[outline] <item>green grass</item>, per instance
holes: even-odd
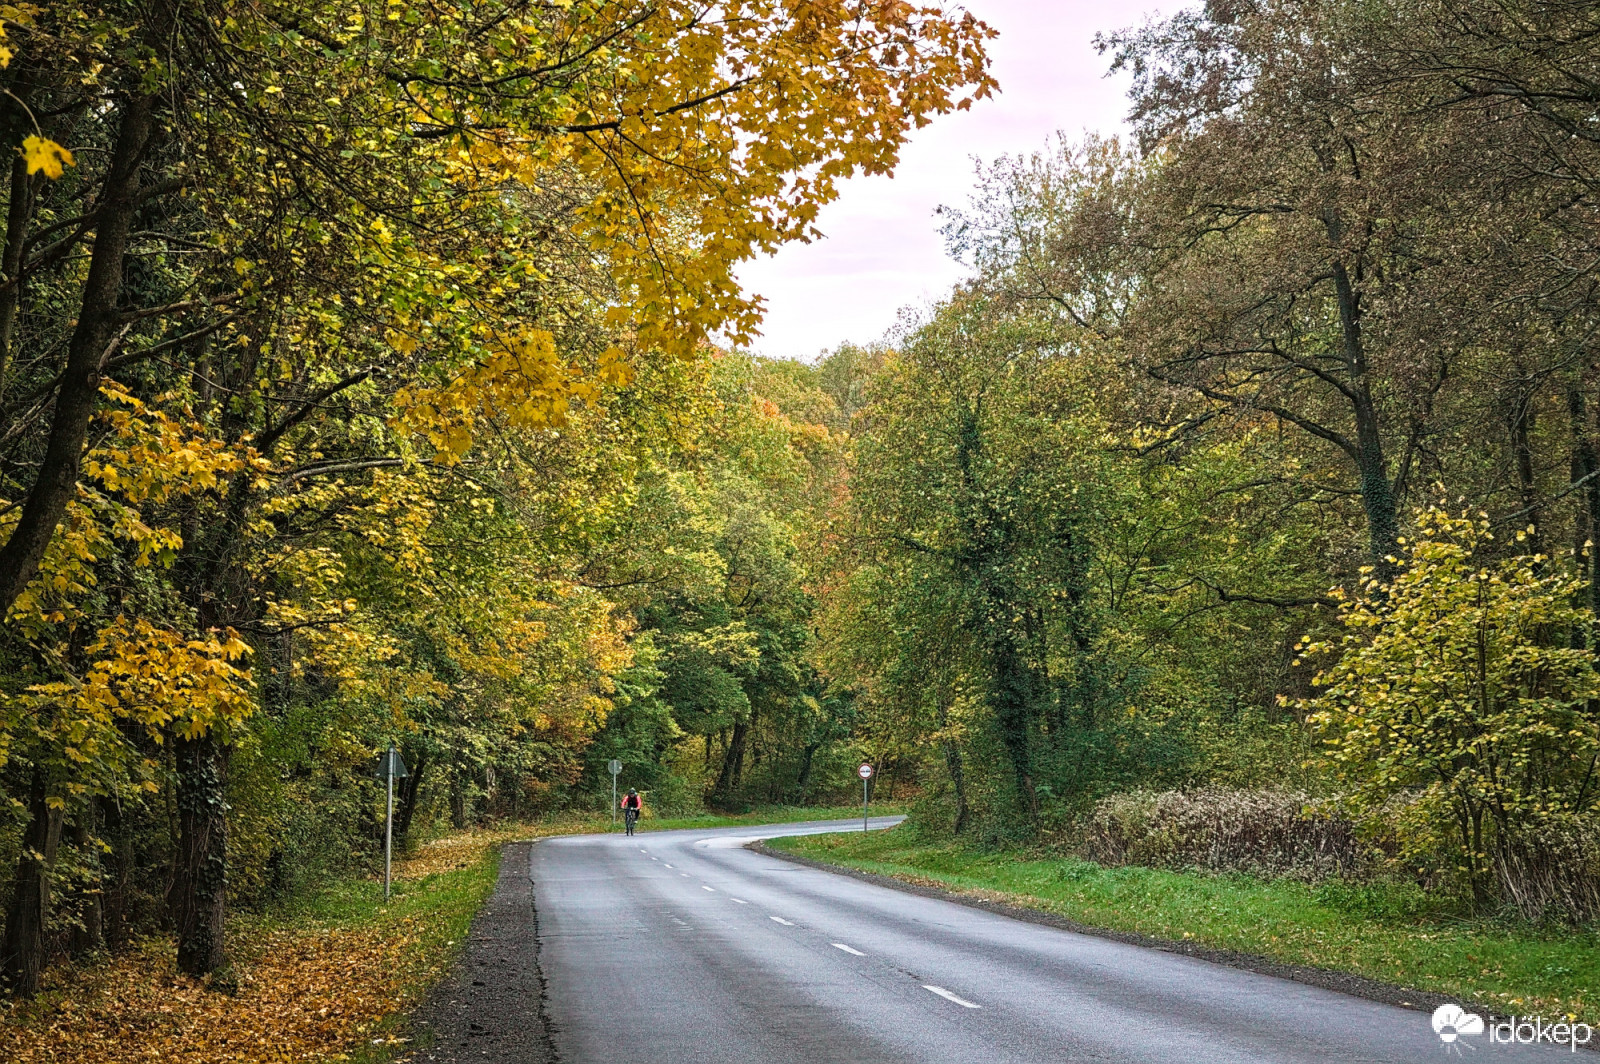
[[[770,846],[823,861],[1053,913],[1090,927],[1135,933],[1257,955],[1288,963],[1356,973],[1380,981],[1478,1002],[1507,1014],[1574,1017],[1600,1025],[1600,930],[1540,929],[1492,920],[1452,918],[1419,892],[1400,887],[1311,886],[1292,881],[1107,867],[1075,859],[1002,852],[981,852],[947,842],[928,842],[900,829],[882,832],[817,835],[774,839]]]
[[[240,924],[266,920],[278,926],[308,926],[340,928],[401,921],[408,917],[428,917],[426,936],[429,946],[456,945],[462,941],[474,915],[493,890],[498,875],[500,852],[498,846],[488,848],[483,858],[461,868],[413,879],[395,879],[388,904],[382,902],[382,880],[363,878],[336,881],[311,893],[276,906],[265,915],[240,917]]]

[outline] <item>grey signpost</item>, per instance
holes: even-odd
[[[395,745],[391,743],[387,750],[380,755],[377,776],[385,781],[386,787],[385,858],[384,889],[384,898],[386,905],[391,898],[392,867],[392,831],[394,804],[394,780],[408,776],[408,771]]]
[[[863,762],[858,769],[858,774],[863,782],[863,831],[867,832],[868,828],[869,793],[868,788],[870,780],[874,772],[872,765]]]
[[[611,821],[615,825],[617,813],[617,779],[622,769],[622,763],[616,759],[610,759],[608,766],[612,779]]]

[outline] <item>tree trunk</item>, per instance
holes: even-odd
[[[463,771],[458,763],[452,771],[449,799],[452,825],[456,830],[465,829],[467,820],[466,797]]]
[[[807,794],[814,765],[814,758],[821,745],[820,741],[814,741],[807,744],[803,750],[801,766],[796,783],[796,800],[798,804],[804,805],[807,799]]]
[[[27,230],[32,218],[34,201],[34,178],[27,173],[26,161],[19,155],[12,161],[5,242],[0,258],[0,279],[8,284],[0,294],[0,400],[4,396],[6,380],[11,369],[14,330],[23,287],[19,277]]]
[[[734,724],[732,734],[713,793],[719,804],[730,801],[739,781],[749,727],[749,721],[739,721]]]
[[[1588,582],[1589,608],[1596,617],[1600,617],[1600,572],[1596,557],[1600,547],[1594,541],[1600,537],[1600,462],[1581,384],[1575,384],[1568,388],[1567,397],[1572,437],[1571,472],[1572,482],[1582,484],[1577,500],[1575,519],[1576,543],[1585,578]],[[1600,645],[1595,650],[1600,654]]]
[[[959,746],[947,734],[950,699],[947,688],[941,684],[937,697],[936,721],[938,729],[943,736],[940,741],[947,769],[956,798],[956,815],[953,827],[953,833],[960,836],[966,829],[970,815],[964,775],[964,765]]]
[[[100,802],[96,799],[91,801],[75,821],[72,835],[74,844],[85,861],[95,871],[88,888],[79,899],[79,925],[72,928],[68,949],[72,956],[79,957],[102,948],[104,944],[103,927],[104,870],[94,831],[96,810]]]
[[[755,713],[752,709],[749,722],[743,725],[743,731],[740,737],[738,756],[732,758],[733,773],[732,778],[732,786],[735,791],[742,786],[747,747],[753,745]]]
[[[145,94],[123,104],[119,132],[109,160],[108,172],[96,209],[95,238],[77,318],[57,393],[46,449],[11,536],[0,550],[0,614],[7,612],[34,576],[67,506],[75,494],[88,425],[97,406],[103,364],[112,349],[120,321],[118,306],[122,294],[123,264],[132,220],[139,203],[139,169],[151,135],[155,96]]]
[[[1375,575],[1386,584],[1397,574],[1397,564],[1389,559],[1397,555],[1399,543],[1398,503],[1389,473],[1380,430],[1380,417],[1372,395],[1365,353],[1361,296],[1344,263],[1335,262],[1332,270],[1340,319],[1341,347],[1350,383],[1349,391],[1356,427],[1355,458],[1369,535],[1369,552]],[[1330,213],[1324,219],[1331,246],[1339,246],[1343,226],[1336,214]]]
[[[989,697],[1002,740],[1010,760],[1017,787],[1019,800],[1030,820],[1038,817],[1038,798],[1032,774],[1029,732],[1035,689],[1032,672],[1008,634],[998,633],[991,639],[992,687]]]
[[[29,820],[23,836],[3,942],[0,946],[0,972],[12,993],[21,997],[32,997],[38,993],[46,964],[45,931],[49,911],[51,879],[62,828],[62,810],[50,806],[46,771],[35,765],[31,776],[28,799]]]
[[[413,820],[423,779],[428,763],[428,755],[425,751],[418,754],[409,776],[400,779],[400,805],[395,826],[397,836],[403,840],[407,837]]]
[[[1543,523],[1541,517],[1542,502],[1537,489],[1532,448],[1530,438],[1534,428],[1533,394],[1531,389],[1525,389],[1515,397],[1510,410],[1508,427],[1523,517],[1518,526],[1533,528],[1526,545],[1526,553],[1543,554],[1541,531]]]
[[[952,831],[957,835],[964,833],[968,825],[970,813],[964,777],[964,769],[962,757],[958,747],[952,740],[944,740],[942,744],[946,765],[956,797],[956,814]]]
[[[104,803],[104,822],[110,848],[110,874],[105,878],[104,911],[104,937],[108,950],[115,953],[125,950],[130,943],[129,893],[135,861],[133,833],[121,806],[114,798]]]
[[[198,977],[224,967],[224,926],[226,895],[226,844],[227,834],[225,788],[228,751],[216,737],[207,735],[197,739],[176,742],[178,781],[179,846],[169,907],[177,929],[179,970]]]

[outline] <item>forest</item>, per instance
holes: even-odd
[[[913,798],[916,829],[978,848],[1058,846],[1106,862],[1409,883],[1466,911],[1567,926],[1600,920],[1600,60],[1600,9],[1579,0],[1218,0],[1099,39],[1106,66],[1131,80],[1129,137],[1069,139],[982,166],[969,202],[943,211],[944,237],[970,278],[878,341],[840,347],[810,364],[756,357],[762,302],[735,280],[740,261],[816,235],[816,214],[849,175],[890,173],[911,130],[993,93],[985,24],[961,9],[864,2],[619,3],[103,4],[1,5],[0,114],[11,159],[0,283],[0,895],[5,905],[0,971],[12,994],[33,995],[50,968],[164,936],[189,975],[223,971],[225,920],[381,864],[383,792],[372,765],[393,742],[411,769],[395,795],[401,846],[451,827],[609,810],[613,757],[654,814],[851,801],[858,761],[876,764],[878,791]]]

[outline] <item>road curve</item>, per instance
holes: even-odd
[[[837,1062],[1192,1062],[1252,1064],[1413,1064],[1451,1057],[1424,1014],[1178,955],[1058,930],[785,862],[742,848],[754,838],[848,829],[851,822],[549,838],[532,847],[530,858],[548,1014],[562,1064],[785,1064]],[[1555,1059],[1556,1049],[1490,1044],[1481,1035],[1466,1055],[1483,1063]]]

